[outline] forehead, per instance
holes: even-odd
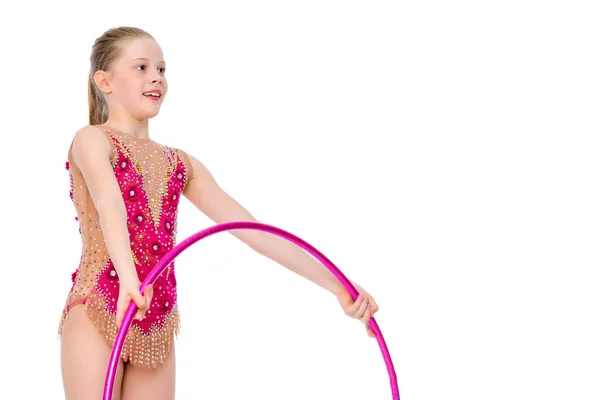
[[[155,40],[151,38],[143,37],[145,38],[138,38],[125,42],[121,51],[122,57],[122,61],[133,61],[137,59],[144,58],[148,59],[153,62],[158,63],[164,60],[163,54],[161,48]]]

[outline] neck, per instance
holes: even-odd
[[[142,139],[150,139],[149,135],[149,131],[148,120],[139,121],[131,119],[125,120],[109,116],[106,122],[102,124],[102,126],[116,130],[123,134]]]

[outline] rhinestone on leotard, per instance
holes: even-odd
[[[108,136],[114,145],[110,162],[122,192],[127,215],[127,226],[131,251],[131,257],[141,282],[145,276],[175,244],[178,199],[183,192],[191,176],[191,165],[186,155],[177,149],[161,145],[151,140],[139,139],[107,130]],[[119,293],[119,277],[107,250],[97,211],[82,174],[70,158],[69,173],[71,198],[76,209],[83,246],[80,264],[76,273],[72,275],[73,286],[67,300],[59,328],[59,335],[68,309],[78,304],[85,304],[87,313],[102,334],[109,342],[113,343],[118,329],[115,319],[116,303]],[[164,362],[170,350],[172,334],[179,332],[179,321],[174,262],[170,262],[165,273],[156,278],[154,296],[163,300],[162,304],[154,302],[143,321],[134,320],[122,351],[122,359],[136,366],[155,367]],[[145,223],[147,218],[152,223]]]

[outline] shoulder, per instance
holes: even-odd
[[[201,170],[206,168],[202,162],[197,158],[191,154],[181,149],[177,149],[183,160],[188,163],[190,168],[192,169]]]
[[[95,145],[93,144],[99,145],[103,142],[106,142],[107,135],[102,128],[92,125],[86,125],[75,132],[73,139],[73,144]]]
[[[185,169],[187,181],[191,180],[193,176],[194,166],[194,162],[195,158],[190,154],[183,150],[183,149],[175,147],[176,148],[173,148],[177,153]]]
[[[194,180],[204,182],[210,182],[214,179],[211,173],[208,169],[203,162],[191,154],[181,149],[177,149],[183,162],[186,169],[188,181]]]
[[[88,157],[93,154],[102,156],[106,155],[110,157],[112,151],[111,140],[107,133],[100,127],[92,125],[86,125],[75,132],[71,146],[71,150],[75,158]]]
[[[102,140],[106,141],[106,138],[109,137],[105,130],[99,126],[93,125],[86,125],[76,131],[74,135],[74,139],[80,140],[91,141],[98,141]]]
[[[215,180],[212,174],[203,162],[189,153],[183,152],[183,150],[179,150],[183,156],[182,158],[186,159],[188,164],[186,167],[188,170],[188,180],[193,181],[201,182],[203,184],[211,183]]]

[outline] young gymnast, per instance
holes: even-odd
[[[61,342],[61,366],[66,400],[98,399],[102,397],[108,362],[118,329],[131,300],[139,307],[124,345],[113,392],[115,400],[167,400],[175,397],[175,362],[174,335],[178,332],[179,320],[174,261],[141,296],[140,284],[162,257],[176,245],[177,209],[182,195],[216,223],[231,221],[257,221],[252,215],[221,188],[207,169],[198,159],[180,149],[159,144],[150,138],[148,120],[158,114],[168,90],[162,50],[150,34],[133,26],[109,29],[94,42],[90,59],[89,90],[89,124],[76,132],[68,152],[67,168],[70,180],[70,195],[76,209],[83,246],[79,267],[72,276],[73,284],[66,301],[59,327]],[[296,245],[263,232],[242,230],[230,232],[256,251],[312,281],[335,295],[345,314],[364,323],[369,336],[375,336],[368,326],[369,320],[379,308],[370,294],[353,282],[360,294],[356,302],[332,273]]]

